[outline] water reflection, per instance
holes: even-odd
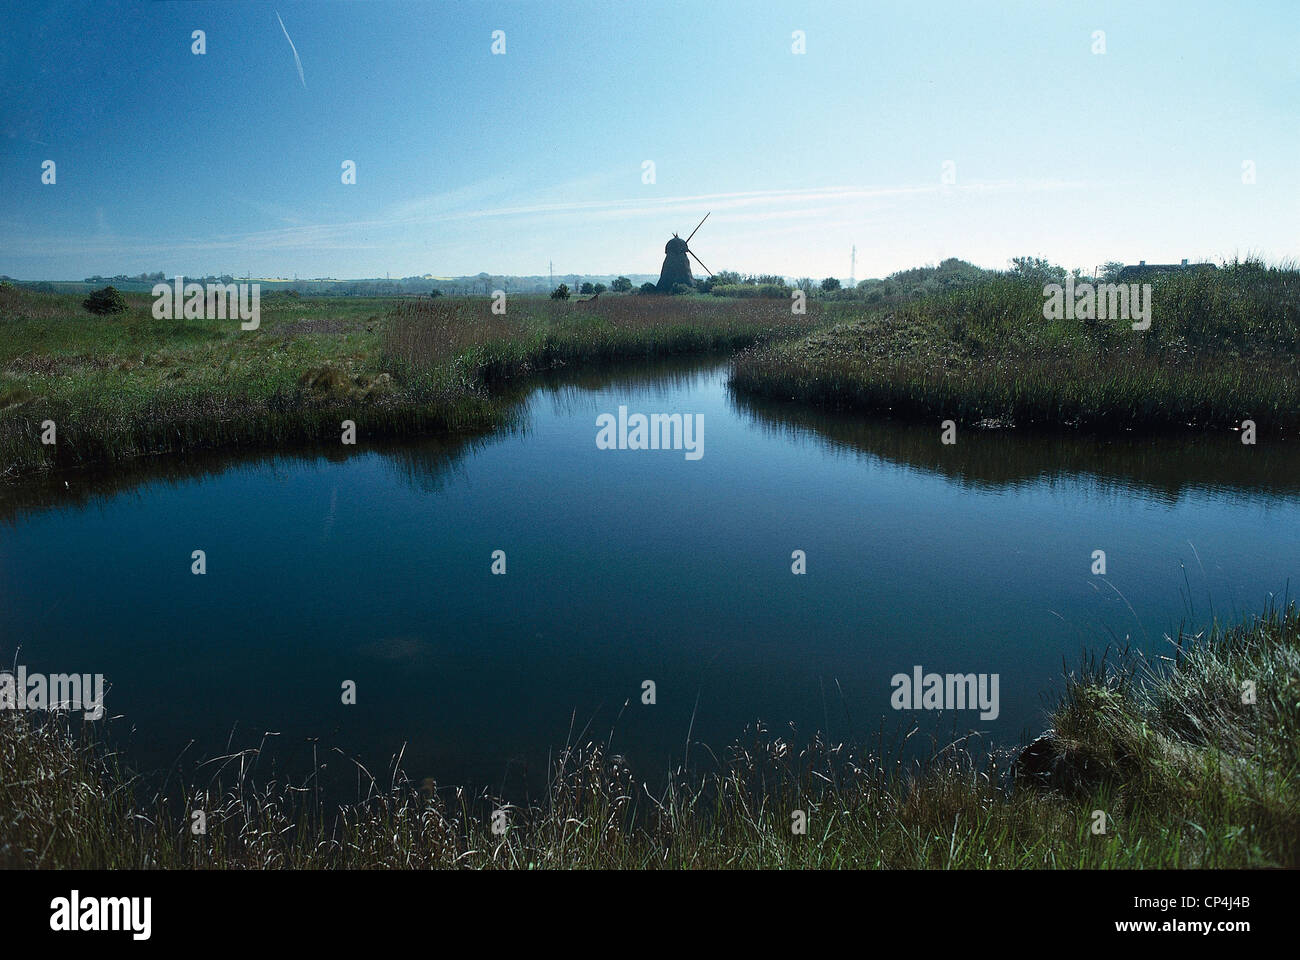
[[[1104,488],[1128,490],[1172,504],[1191,491],[1269,498],[1295,497],[1300,491],[1300,443],[1241,444],[1235,433],[1219,436],[1101,439],[1069,434],[962,429],[955,445],[940,444],[938,425],[906,423],[886,419],[810,408],[793,402],[777,402],[733,393],[734,406],[766,431],[795,439],[812,432],[834,446],[862,453],[915,470],[936,474],[970,488],[1000,489],[1079,478],[1091,478]]]

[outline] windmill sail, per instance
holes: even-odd
[[[696,261],[701,267],[711,277],[713,276],[712,271],[710,271],[697,256],[688,248],[688,253],[691,257],[695,259]]]
[[[711,214],[710,210],[691,233],[688,237],[686,241],[688,244],[703,223]]]

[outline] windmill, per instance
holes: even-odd
[[[689,248],[688,243],[711,213],[706,214],[697,226],[684,241],[675,232],[665,247],[665,257],[656,289],[660,292],[671,293],[676,284],[694,285],[688,254],[712,277],[712,273]]]

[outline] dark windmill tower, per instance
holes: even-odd
[[[690,240],[710,214],[706,215],[688,237],[683,241],[676,232],[665,246],[665,257],[656,289],[662,293],[671,293],[675,284],[694,285],[688,254],[711,276],[713,275],[688,246]]]

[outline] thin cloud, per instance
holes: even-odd
[[[280,16],[277,10],[276,15],[284,34],[290,45],[299,77],[304,89],[308,88],[307,87],[301,62],[295,46],[286,29]]]
[[[726,220],[760,233],[793,234],[827,226],[826,218],[863,217],[868,211],[863,205],[950,192],[975,195],[1080,190],[1087,186],[1081,182],[1048,180],[1004,181],[965,183],[944,188],[938,185],[884,187],[846,185],[808,188],[723,192],[650,199],[552,201],[446,211],[338,222],[297,224],[260,230],[173,237],[164,241],[139,236],[133,244],[128,238],[86,237],[79,243],[67,236],[28,236],[25,251],[33,255],[75,254],[104,256],[129,250],[139,256],[183,252],[220,252],[230,250],[280,252],[285,250],[352,251],[399,247],[412,241],[391,235],[395,228],[403,229],[504,218],[516,219],[540,229],[578,217],[584,224],[602,220],[623,221],[633,218],[695,215],[701,207],[728,212]],[[429,197],[397,211],[424,210],[438,199]],[[447,199],[471,199],[453,191],[443,196]]]

